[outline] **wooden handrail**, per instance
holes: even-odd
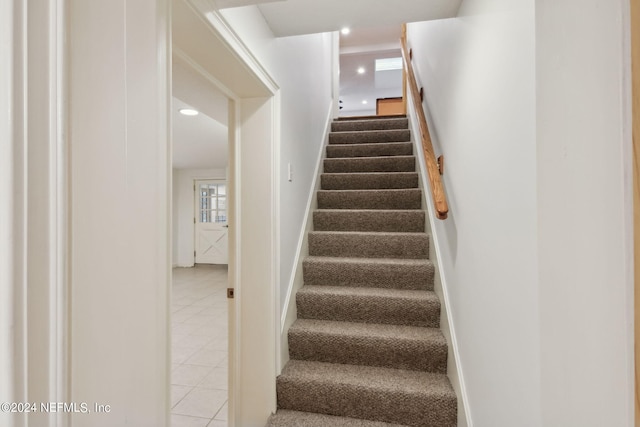
[[[417,114],[420,129],[422,146],[431,190],[432,197],[438,219],[443,220],[447,218],[449,209],[433,147],[420,93],[411,61],[411,57],[407,45],[406,34],[403,30],[403,35],[401,41],[405,72],[407,76],[413,104]]]

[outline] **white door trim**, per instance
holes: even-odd
[[[274,95],[279,89],[276,82],[251,51],[238,36],[223,16],[219,12],[214,0],[185,0],[196,10],[198,10],[207,20],[215,34],[221,38],[227,45],[229,49],[237,55],[239,61],[246,65],[254,76]]]
[[[50,100],[51,140],[55,140],[54,149],[50,159],[50,191],[52,196],[50,200],[50,210],[52,217],[50,246],[52,286],[54,293],[50,303],[51,328],[50,333],[53,359],[50,366],[50,370],[52,377],[50,395],[58,401],[70,401],[70,368],[69,364],[70,324],[69,261],[70,263],[69,238],[70,229],[69,224],[69,157],[68,142],[66,138],[68,114],[66,107],[68,69],[66,61],[67,53],[65,41],[67,34],[67,0],[57,0],[51,13],[51,25],[49,35],[50,49],[54,54],[55,62],[51,67],[50,83],[56,89],[52,91],[54,99]],[[68,425],[69,416],[63,412],[55,414],[56,420],[55,425],[59,427]]]
[[[62,402],[69,401],[68,334],[68,259],[69,212],[68,207],[68,158],[66,134],[67,113],[66,106],[67,53],[64,42],[66,34],[66,0],[50,0],[36,10],[27,8],[27,0],[4,1],[0,6],[0,135],[6,143],[0,144],[0,253],[7,254],[0,259],[0,393],[9,401],[20,402],[32,401],[46,396],[48,400]],[[12,414],[1,412],[0,424],[9,426],[26,424],[25,414]],[[67,426],[67,418],[63,412],[45,415],[49,426]],[[39,348],[38,352],[28,350],[36,343]],[[35,218],[41,221],[33,227]],[[40,190],[34,195],[36,186]]]
[[[9,142],[0,144],[0,252],[7,255],[0,257],[0,395],[16,401],[20,400],[25,396],[19,389],[19,382],[26,379],[25,367],[20,362],[24,339],[20,319],[21,308],[16,297],[25,286],[23,267],[24,249],[23,216],[21,210],[23,189],[22,178],[24,174],[24,138],[21,134],[25,127],[20,125],[24,120],[24,89],[19,83],[24,77],[25,71],[19,57],[24,51],[23,41],[19,37],[24,31],[24,21],[21,17],[25,2],[15,1],[0,2],[0,140]],[[18,425],[12,413],[0,412],[0,424],[11,426]]]
[[[273,308],[274,312],[273,321],[273,339],[275,344],[274,373],[274,378],[281,373],[281,320],[280,309],[281,287],[279,286],[281,275],[281,268],[280,258],[281,254],[280,229],[280,190],[278,173],[281,169],[280,153],[281,131],[280,125],[281,95],[279,91],[273,97],[274,108],[273,109],[274,113],[272,119],[272,139],[273,143],[272,154],[272,167],[274,172],[271,184],[273,197],[272,216],[275,222],[272,231],[272,266],[273,264],[272,288]],[[273,412],[277,411],[277,398],[273,403]]]

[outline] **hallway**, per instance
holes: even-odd
[[[227,266],[209,265],[198,265],[193,268],[177,268],[173,269],[172,304],[172,322],[171,427],[227,427],[228,374],[228,339],[226,290],[227,286]]]

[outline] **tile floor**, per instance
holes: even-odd
[[[172,404],[171,427],[227,427],[228,377],[228,338],[226,290],[227,286],[227,266],[199,265],[193,268],[177,268],[173,270],[172,321],[172,381],[171,392]]]

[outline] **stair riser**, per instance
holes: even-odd
[[[324,173],[347,173],[370,172],[415,172],[415,156],[396,156],[394,157],[379,157],[357,158],[342,158],[324,159]]]
[[[405,142],[410,141],[410,131],[405,129],[401,130],[368,131],[344,132],[333,132],[329,134],[329,144],[349,144],[387,142]]]
[[[410,266],[402,265],[392,265],[377,263],[368,264],[348,263],[342,263],[338,261],[334,263],[315,263],[304,260],[303,265],[304,284],[309,285],[367,287],[397,289],[422,290],[433,290],[434,269],[432,264],[428,263]]]
[[[321,174],[321,188],[324,190],[346,190],[369,189],[397,189],[418,188],[418,173],[357,173]]]
[[[318,231],[365,231],[398,232],[424,232],[425,228],[425,214],[423,210],[407,211],[345,211],[314,211],[313,218],[314,229]]]
[[[298,382],[293,379],[279,377],[277,383],[278,408],[321,413],[341,416],[367,419],[413,426],[428,427],[453,427],[457,425],[457,403],[454,397],[426,396],[399,391],[392,393],[381,393],[373,389],[364,389],[347,384],[315,383],[312,388],[306,382]]]
[[[331,131],[334,132],[359,131],[376,130],[403,129],[408,129],[408,119],[403,118],[401,119],[379,119],[344,121],[334,121],[331,126]]]
[[[318,233],[313,232],[309,234],[309,254],[313,256],[348,257],[375,258],[395,258],[418,259],[427,259],[429,255],[429,240],[426,234],[393,235],[385,234]]]
[[[407,190],[390,190],[368,191],[328,191],[320,190],[317,194],[318,208],[323,209],[421,209],[422,203],[422,197],[421,190],[417,189],[409,189]]]
[[[307,294],[300,292],[296,295],[297,318],[367,323],[391,324],[437,328],[440,326],[440,303],[435,301],[417,301],[409,299],[397,298]]]
[[[446,373],[447,355],[447,347],[445,340],[426,341],[394,339],[375,337],[352,337],[336,334],[315,333],[308,331],[299,331],[292,328],[288,334],[289,351],[291,359],[345,364],[374,366],[439,373]]]
[[[413,154],[413,145],[410,143],[378,143],[374,144],[360,144],[338,145],[331,145],[327,146],[327,158],[343,158],[364,157],[387,156],[404,156]]]

